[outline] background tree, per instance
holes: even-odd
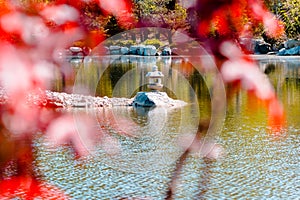
[[[172,42],[172,35],[175,31],[180,29],[183,30],[189,30],[189,25],[187,21],[187,14],[186,9],[181,6],[173,0],[137,0],[134,4],[134,12],[137,17],[138,21],[138,27],[150,27],[152,26],[165,28],[170,30],[164,33],[170,45]],[[147,39],[147,36],[143,38],[143,39]],[[159,35],[156,36],[159,37]]]
[[[282,20],[283,23],[285,28],[285,35],[289,38],[299,39],[300,31],[300,19],[299,15],[300,13],[299,9],[300,5],[300,1],[296,0],[284,0],[286,1],[278,0],[264,0],[265,3],[269,10]]]
[[[285,31],[288,38],[298,38],[299,40],[300,32],[300,1],[298,0],[286,0],[284,1],[279,1],[277,5],[278,7],[276,10],[278,9],[278,14],[280,18],[284,22],[285,26]]]

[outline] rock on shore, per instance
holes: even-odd
[[[181,107],[186,105],[187,103],[183,101],[179,100],[175,100],[171,98],[164,92],[138,92],[133,101],[132,105],[138,107],[138,106],[145,107],[153,107],[157,106],[168,107]]]
[[[294,47],[289,49],[284,48],[280,50],[279,49],[278,55],[282,56],[287,55],[300,55],[300,46],[296,46],[298,47]]]

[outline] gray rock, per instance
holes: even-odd
[[[259,49],[258,49],[260,44],[264,43],[264,40],[260,39],[253,39],[253,45],[254,45],[253,49],[254,47],[253,51],[255,54],[259,54]]]
[[[266,54],[272,51],[272,48],[270,44],[265,42],[263,39],[255,39],[251,42],[253,42],[254,49],[254,53],[257,54]]]
[[[290,49],[295,47],[300,46],[300,41],[296,40],[289,40],[284,43],[284,48],[286,49]]]
[[[261,43],[260,45],[259,43],[256,47],[255,52],[259,53],[260,54],[266,54],[272,51],[271,45],[267,43]]]
[[[129,48],[127,47],[121,47],[120,52],[122,55],[126,55],[129,54]]]
[[[119,55],[121,52],[120,53],[121,47],[119,46],[110,46],[109,48],[111,56],[112,55]]]
[[[300,55],[300,46],[298,46],[290,49],[286,49],[284,48],[280,50],[279,51],[277,55],[283,56],[286,55]]]
[[[168,96],[165,92],[138,92],[133,101],[132,105],[134,106],[149,107],[162,106],[167,108],[174,107],[181,107],[186,105],[187,104],[183,101],[179,100],[175,100],[169,97]]]
[[[164,47],[161,54],[163,56],[168,56],[172,54],[171,48],[169,47]]]
[[[132,45],[134,46],[130,46],[129,50],[129,54],[133,55],[137,55],[137,51],[138,47],[137,45]]]
[[[151,45],[146,45],[144,48],[144,56],[154,56],[156,54],[157,50],[155,46]]]
[[[139,45],[137,49],[137,55],[143,56],[144,55],[144,51],[145,47],[144,45]]]
[[[149,95],[149,93],[143,92],[138,92],[135,98],[134,97],[133,106],[135,106],[150,107],[154,107],[155,105],[154,101],[151,98],[152,95]]]

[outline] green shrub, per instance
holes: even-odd
[[[104,41],[104,45],[107,46],[107,47],[116,45],[116,42],[112,40],[108,39],[109,40]]]
[[[142,44],[147,45],[152,45],[156,47],[157,48],[158,48],[164,44],[159,40],[157,39],[149,39],[145,40]]]
[[[136,45],[136,42],[132,40],[119,40],[116,42],[116,46],[117,45],[124,47],[129,47],[133,45]]]
[[[112,40],[110,39],[104,42],[105,47],[106,46],[114,46],[129,47],[133,45],[137,45],[135,44],[137,43],[132,40]]]
[[[287,0],[283,1],[279,4],[278,13],[283,22],[284,22],[285,26],[286,35],[290,38],[295,38],[299,37],[300,33],[300,1],[298,0]]]

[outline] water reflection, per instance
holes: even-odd
[[[155,199],[163,199],[172,170],[174,166],[171,160],[178,155],[178,149],[174,149],[177,136],[183,132],[194,132],[190,119],[196,120],[197,113],[194,106],[196,101],[199,109],[200,118],[207,118],[211,115],[210,89],[206,84],[210,79],[209,74],[202,75],[189,64],[188,58],[174,57],[157,58],[153,57],[133,57],[123,56],[119,59],[115,60],[109,57],[85,60],[85,66],[74,66],[77,76],[69,79],[70,87],[75,81],[84,88],[88,88],[93,95],[106,96],[122,96],[131,97],[138,91],[147,91],[145,74],[152,69],[152,65],[156,64],[165,75],[164,84],[164,90],[170,96],[190,103],[188,107],[170,112],[155,110],[144,110],[116,107],[110,110],[116,117],[130,119],[134,124],[135,132],[140,137],[129,137],[119,136],[111,129],[111,135],[120,141],[121,154],[110,156],[105,151],[99,150],[98,155],[82,162],[78,161],[74,162],[65,149],[61,149],[54,153],[50,153],[45,146],[41,145],[38,155],[39,168],[47,180],[59,186],[76,199],[85,198],[119,199],[123,197],[151,197]],[[216,137],[226,150],[227,154],[226,158],[211,163],[196,157],[190,157],[183,170],[176,199],[197,199],[199,196],[204,199],[238,199],[242,198],[257,199],[297,199],[299,195],[298,185],[300,173],[299,168],[300,114],[300,57],[283,58],[279,57],[254,57],[262,71],[268,75],[277,93],[285,108],[289,124],[287,134],[276,140],[266,133],[266,115],[259,102],[250,97],[248,93],[240,90],[233,92],[227,103],[226,117],[222,133]],[[99,119],[98,123],[108,124],[102,120],[108,119],[103,110],[98,110]],[[55,90],[62,90],[61,82],[57,81]],[[153,124],[157,125],[157,129],[152,129]],[[148,165],[157,161],[157,165]],[[140,173],[132,173],[132,169]]]
[[[151,71],[153,66],[157,65],[159,69],[165,76],[162,83],[164,86],[162,91],[167,93],[169,97],[182,100],[190,103],[194,103],[198,100],[200,105],[201,111],[205,116],[209,116],[210,110],[210,94],[206,83],[210,84],[209,77],[204,76],[196,70],[190,62],[189,58],[173,57],[151,57],[129,56],[114,56],[110,57],[98,57],[94,58],[86,57],[79,67],[77,64],[73,66],[74,72],[73,77],[69,77],[67,82],[64,83],[59,75],[53,89],[57,91],[64,91],[63,87],[68,88],[73,87],[73,90],[69,90],[81,93],[81,89],[84,88],[84,93],[97,96],[122,97],[132,98],[138,91],[150,91],[147,87],[147,80],[145,76],[147,72]]]
[[[300,120],[298,116],[300,112],[300,58],[298,57],[274,57],[276,58],[270,57],[274,59],[258,59],[259,66],[267,73],[274,87],[277,94],[284,105],[287,113],[287,119],[290,125],[294,126],[300,125]]]

